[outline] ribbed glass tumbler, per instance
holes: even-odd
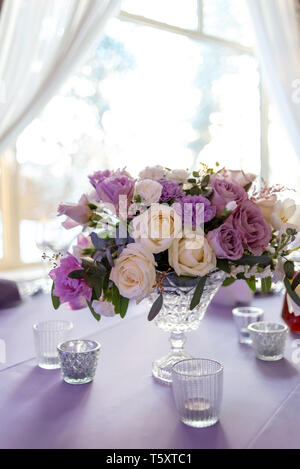
[[[205,427],[213,425],[218,421],[220,412],[223,390],[223,366],[218,362],[213,360],[200,358],[198,359],[185,359],[175,364],[172,369],[172,381],[173,393],[180,420],[187,425],[194,427]]]
[[[38,364],[41,368],[50,369],[55,369],[60,368],[60,364],[57,349],[57,345],[68,338],[73,328],[72,322],[60,320],[50,320],[42,322],[33,325],[35,347]]]

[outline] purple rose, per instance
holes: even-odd
[[[71,253],[67,253],[66,257],[62,258],[58,267],[50,271],[49,274],[54,283],[54,287],[53,294],[60,298],[60,303],[68,303],[69,309],[80,309],[87,306],[86,299],[91,301],[92,289],[89,287],[84,279],[72,279],[67,276],[71,271],[83,269],[80,263]]]
[[[272,231],[270,227],[265,221],[259,208],[256,204],[249,200],[244,200],[232,213],[228,218],[226,222],[231,223],[234,229],[237,230],[241,237],[244,248],[248,249],[253,255],[260,255],[264,250],[272,238]]]
[[[217,206],[216,215],[219,216],[221,215],[228,202],[235,201],[238,205],[242,202],[248,198],[246,191],[239,185],[232,182],[217,175],[212,175],[210,179],[210,185],[213,189],[213,193],[211,201],[212,205]]]
[[[178,182],[170,180],[162,180],[162,179],[158,181],[162,186],[163,187],[160,199],[159,201],[162,202],[167,202],[173,199],[176,199],[184,196],[185,194]]]
[[[96,184],[96,190],[100,198],[104,202],[108,202],[112,204],[118,208],[119,202],[119,196],[126,196],[129,204],[132,197],[135,181],[135,180],[130,179],[126,176],[112,176],[104,179]]]
[[[224,223],[223,225],[207,234],[207,239],[209,243],[215,252],[217,258],[222,258],[234,260],[240,259],[243,256],[244,250],[239,232],[233,228],[230,223]]]
[[[66,204],[60,204],[58,208],[58,216],[65,215],[67,216],[66,220],[62,224],[64,228],[69,229],[75,227],[79,225],[87,224],[92,214],[92,210],[88,207],[89,201],[87,197],[84,193],[77,204],[68,203]]]
[[[184,197],[180,198],[174,203],[174,207],[177,213],[182,217],[183,223],[191,224],[194,226],[198,225],[204,222],[208,222],[214,218],[216,214],[216,207],[212,205],[208,199],[203,196],[199,195],[189,195]],[[200,215],[202,212],[203,209],[203,216],[200,220]]]
[[[97,171],[92,174],[93,175],[88,176],[90,183],[95,187],[96,187],[98,183],[103,181],[106,178],[111,176],[112,174],[112,172],[111,171],[107,169],[108,170]]]

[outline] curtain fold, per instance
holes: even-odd
[[[270,95],[277,106],[283,122],[285,125],[296,152],[300,159],[300,13],[300,4],[299,0],[248,0],[248,5],[256,34],[257,45],[257,51],[262,70],[263,78]]]
[[[120,0],[6,0],[3,5],[0,18],[0,155],[8,147],[13,144],[17,137],[22,131],[39,113],[76,66],[83,61],[90,49],[100,38],[108,19],[117,14],[120,6]]]

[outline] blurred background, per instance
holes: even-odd
[[[254,31],[245,0],[123,0],[120,14],[108,21],[101,39],[89,52],[83,65],[73,72],[40,113],[22,132],[13,146],[7,149],[0,160],[0,271],[40,266],[42,246],[46,238],[57,237],[57,231],[44,233],[45,221],[55,218],[57,205],[62,201],[75,202],[88,187],[87,174],[103,168],[126,168],[135,176],[146,165],[160,164],[171,167],[197,168],[200,161],[213,164],[217,161],[229,167],[261,174],[270,183],[279,183],[300,190],[300,163],[287,135],[280,116],[264,85],[254,49]]]

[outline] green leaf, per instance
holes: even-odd
[[[97,321],[99,321],[101,318],[100,314],[96,313],[93,307],[92,306],[92,302],[91,302],[87,300],[86,299],[87,303],[87,304],[92,314]]]
[[[93,291],[95,292],[96,299],[99,299],[102,293],[103,283],[103,278],[99,279],[97,279],[97,283],[96,281],[93,287]]]
[[[68,276],[70,278],[76,279],[80,279],[84,278],[85,271],[81,269],[82,270],[75,270],[69,273]]]
[[[295,290],[300,283],[300,273],[298,273],[293,280],[293,281],[291,285],[292,289]]]
[[[201,277],[194,292],[190,305],[190,310],[193,310],[199,303],[201,299],[204,288],[206,282],[207,276],[203,276],[205,277]]]
[[[112,302],[114,306],[116,315],[117,314],[120,314],[120,294],[118,289],[114,283],[112,290]]]
[[[247,183],[244,187],[244,189],[247,193],[248,192],[252,185],[252,182]]]
[[[223,287],[229,286],[234,283],[236,279],[232,277],[229,277],[225,279],[222,284]]]
[[[157,315],[160,311],[162,307],[163,303],[163,296],[161,292],[159,295],[153,303],[148,315],[148,321],[152,321]]]
[[[128,307],[129,303],[129,299],[120,295],[120,314],[121,318],[124,318],[126,314]]]
[[[294,264],[293,262],[288,260],[284,264],[284,271],[288,279],[293,279],[294,275]]]
[[[55,287],[54,282],[53,282],[51,290],[51,297],[53,306],[56,311],[59,308],[60,304],[60,298],[54,295],[53,296],[54,285]]]
[[[258,265],[264,267],[268,266],[272,263],[272,259],[268,256],[264,255],[260,256],[244,255],[241,259],[232,261],[234,264],[239,265],[247,265],[251,266]]]
[[[256,280],[255,276],[251,276],[250,278],[245,278],[245,280],[249,288],[255,293],[256,291]]]
[[[210,179],[210,175],[208,174],[202,179],[201,184],[201,188],[205,188],[209,183]]]
[[[217,259],[217,265],[218,269],[219,269],[227,273],[230,273],[231,271],[229,263],[230,262],[226,259]]]
[[[261,286],[262,294],[267,294],[270,290],[272,285],[272,281],[271,277],[267,277],[265,278],[261,278]]]
[[[287,292],[291,298],[297,305],[298,306],[300,306],[300,298],[297,294],[292,288],[291,284],[288,278],[286,276],[284,279],[284,284],[286,288]]]

